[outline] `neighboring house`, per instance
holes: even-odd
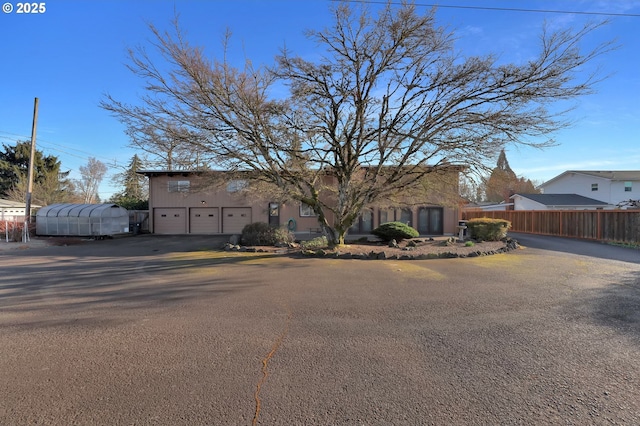
[[[5,221],[9,221],[18,220],[22,221],[25,217],[26,203],[22,202],[17,202],[4,199],[0,199],[0,220]],[[36,205],[31,205],[31,210],[41,207]]]
[[[590,198],[575,194],[543,194],[515,194],[509,198],[513,199],[514,210],[582,210],[609,209],[615,207],[604,202]]]
[[[624,201],[640,199],[640,171],[584,171],[574,170],[572,171],[567,171],[540,185],[544,194],[575,194],[590,198],[615,206]]]
[[[309,206],[295,202],[287,203],[279,203],[264,197],[250,196],[243,189],[249,184],[245,180],[232,180],[221,186],[206,185],[206,173],[210,172],[153,170],[142,170],[137,172],[149,178],[149,232],[160,234],[233,234],[240,233],[246,224],[257,222],[264,222],[276,226],[286,226],[293,231],[300,233],[320,233],[317,218]],[[364,211],[350,230],[350,234],[368,234],[382,223],[393,221],[402,221],[414,227],[423,235],[451,235],[456,233],[459,213],[457,207],[446,207],[437,201],[427,200],[420,202],[412,201],[413,208],[380,208],[372,206]],[[450,199],[457,197],[459,168],[452,168],[450,181],[455,183]],[[332,224],[332,218],[328,212],[328,221]]]
[[[462,210],[477,211],[500,211],[513,210],[513,203],[508,203],[502,202],[500,203],[471,203],[464,206]]]

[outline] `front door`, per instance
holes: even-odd
[[[423,207],[418,210],[418,230],[421,235],[443,235],[443,209],[440,207]]]
[[[272,226],[277,227],[280,225],[279,214],[279,203],[277,203],[271,202],[273,203],[269,203],[269,225]]]

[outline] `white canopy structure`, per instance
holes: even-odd
[[[36,234],[43,236],[93,236],[97,237],[114,235],[129,232],[129,215],[127,210],[115,204],[73,204],[64,203],[60,204],[54,204],[41,208],[36,215]]]

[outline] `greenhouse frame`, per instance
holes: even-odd
[[[129,215],[126,209],[115,204],[74,204],[63,203],[53,204],[39,209],[36,215],[36,234],[40,236],[81,236],[100,237],[117,235],[129,232]]]

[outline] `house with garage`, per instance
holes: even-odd
[[[276,226],[285,226],[299,234],[312,234],[320,232],[317,218],[310,206],[296,202],[284,203],[269,199],[267,195],[258,195],[253,191],[245,191],[250,182],[240,179],[228,180],[221,184],[209,184],[211,174],[225,172],[154,170],[141,170],[137,172],[147,177],[149,184],[149,231],[158,234],[236,234],[241,232],[245,225],[255,222],[264,222]],[[458,204],[443,201],[458,198],[458,176],[461,168],[451,167],[446,178],[452,184],[447,186],[448,194],[435,193],[430,199],[414,200],[397,207],[367,206],[348,234],[368,234],[380,224],[393,221],[402,221],[417,229],[423,235],[452,235],[456,233],[459,217]],[[328,219],[331,224],[333,218],[328,213]]]
[[[575,194],[602,202],[608,205],[616,206],[626,201],[633,200],[640,200],[640,171],[595,171],[571,170],[563,173],[540,185],[540,188],[544,194]]]
[[[575,194],[515,194],[509,198],[513,201],[513,210],[581,210],[594,210],[611,209],[615,207],[601,201]]]
[[[0,220],[5,221],[23,221],[25,217],[26,207],[26,202],[18,202],[4,199],[0,199]],[[41,206],[31,204],[31,214],[33,215],[34,210]]]

